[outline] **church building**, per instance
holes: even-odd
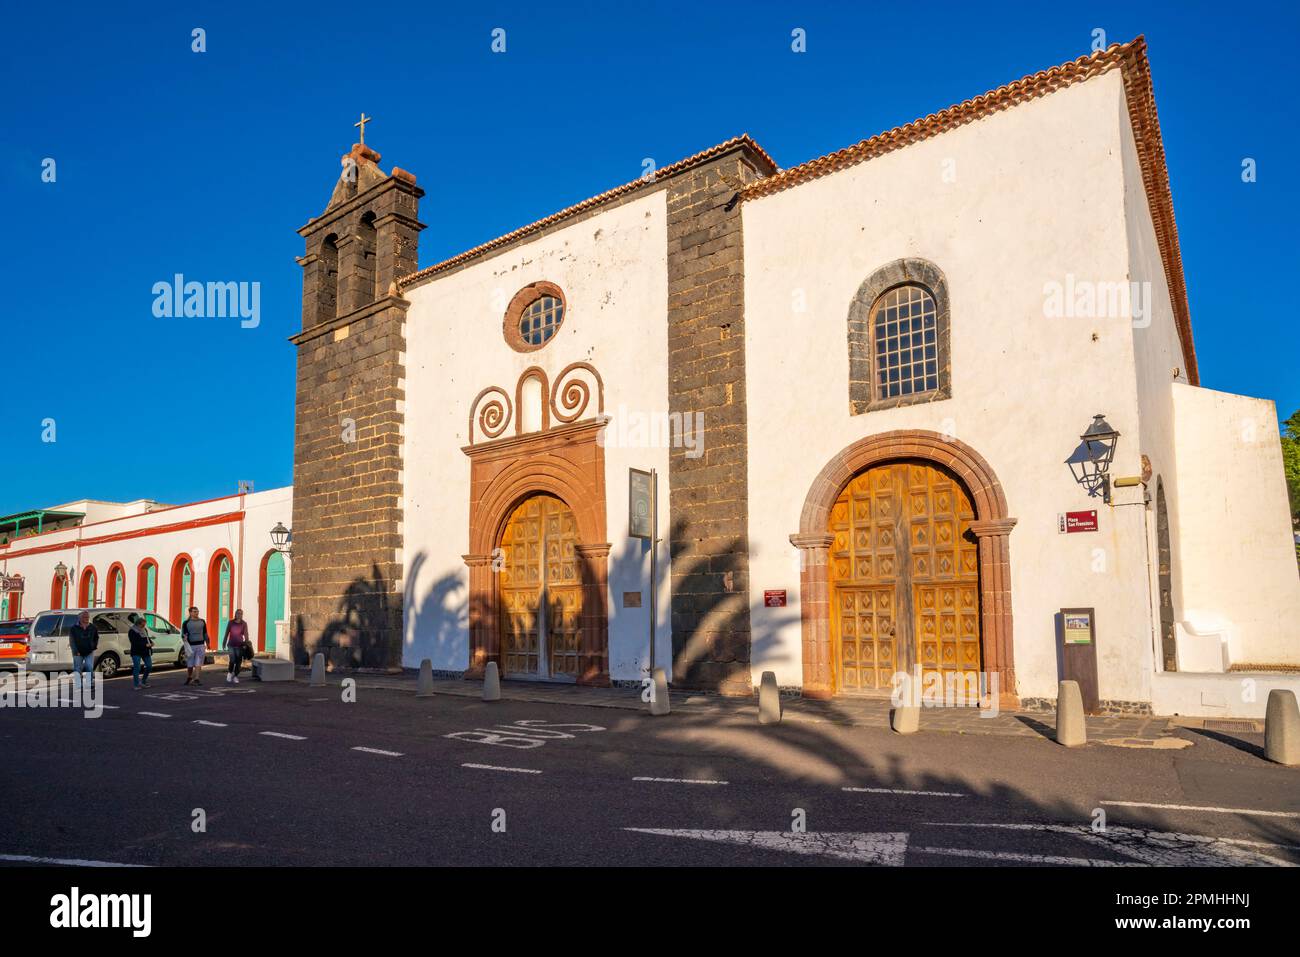
[[[409,171],[384,172],[362,129],[323,212],[303,226],[303,310],[298,334],[291,602],[299,661],[322,649],[335,668],[412,669],[428,658],[438,672],[475,678],[496,661],[503,676],[598,686],[642,683],[652,666],[667,668],[672,686],[750,695],[765,670],[806,697],[888,693],[898,672],[933,674],[978,688],[981,703],[1011,707],[1053,702],[1061,676],[1090,676],[1094,710],[1235,713],[1242,668],[1286,682],[1285,667],[1300,665],[1300,595],[1273,403],[1201,388],[1170,188],[1144,41],[1140,38],[1028,77],[811,161],[784,169],[752,138],[740,135],[431,266],[418,268],[421,188]],[[630,535],[633,473],[654,473],[658,510],[653,589],[651,541]]]

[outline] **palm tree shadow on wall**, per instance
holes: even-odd
[[[356,577],[347,587],[338,604],[336,615],[325,624],[314,648],[308,650],[302,615],[297,616],[293,644],[296,661],[301,665],[309,664],[314,653],[323,653],[330,669],[391,669],[401,666],[400,645],[401,611],[391,598],[391,585],[375,563],[372,567],[370,578]]]

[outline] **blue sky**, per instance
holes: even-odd
[[[266,489],[292,481],[294,349],[286,340],[300,325],[299,226],[323,210],[362,109],[376,118],[366,136],[384,161],[414,171],[424,189],[420,262],[427,265],[640,174],[644,157],[663,165],[743,131],[752,134],[782,166],[790,166],[1089,51],[1094,28],[1115,42],[1146,34],[1169,165],[1203,385],[1274,399],[1283,417],[1300,407],[1300,324],[1271,284],[1295,275],[1298,253],[1294,45],[1300,21],[1293,5],[1134,4],[742,4],[501,4],[454,8],[438,4],[172,4],[14,6],[7,13],[0,60],[4,288],[6,465],[0,474],[0,514],[75,498],[193,500],[231,492],[240,478]],[[251,330],[230,319],[159,319],[152,314],[152,285],[179,273],[200,280],[259,281],[262,323]],[[506,29],[507,54],[491,53],[491,30]],[[1244,157],[1257,160],[1258,182],[1241,182]],[[791,53],[790,33],[806,30],[807,53]],[[194,27],[206,30],[207,52],[190,51]],[[42,420],[55,420],[58,441],[42,442]],[[46,157],[56,160],[56,182],[40,181]]]

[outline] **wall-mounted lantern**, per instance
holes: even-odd
[[[60,581],[65,581],[68,577],[68,569],[66,565],[60,561],[56,565],[54,569],[55,578]]]
[[[1097,414],[1090,425],[1080,437],[1081,443],[1066,461],[1077,483],[1086,489],[1090,496],[1101,495],[1106,503],[1110,504],[1110,490],[1109,469],[1113,459],[1120,434],[1108,424],[1102,414]]]
[[[282,522],[277,522],[276,526],[270,532],[273,544],[276,550],[282,554],[287,555],[291,555],[291,530],[285,527]]]

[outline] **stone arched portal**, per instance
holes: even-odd
[[[841,493],[855,476],[874,466],[902,460],[917,460],[938,465],[962,480],[977,516],[969,530],[978,538],[982,661],[985,672],[998,675],[1000,707],[1017,706],[1010,592],[1009,535],[1017,520],[1009,516],[1002,487],[991,467],[973,448],[958,440],[923,430],[899,430],[866,437],[841,450],[821,471],[806,494],[798,532],[789,538],[801,552],[801,610],[804,696],[827,699],[836,693],[832,646],[829,554],[832,538],[829,529],[831,510]]]
[[[554,427],[545,432],[508,437],[464,448],[471,460],[470,553],[463,556],[469,570],[469,617],[470,659],[467,677],[481,677],[489,660],[502,665],[497,579],[501,561],[494,561],[494,553],[516,508],[532,496],[545,495],[561,500],[572,512],[578,544],[575,549],[581,574],[581,644],[576,679],[578,684],[603,686],[609,684],[608,628],[608,558],[611,547],[607,537],[603,447],[595,439],[604,421],[590,420]]]

